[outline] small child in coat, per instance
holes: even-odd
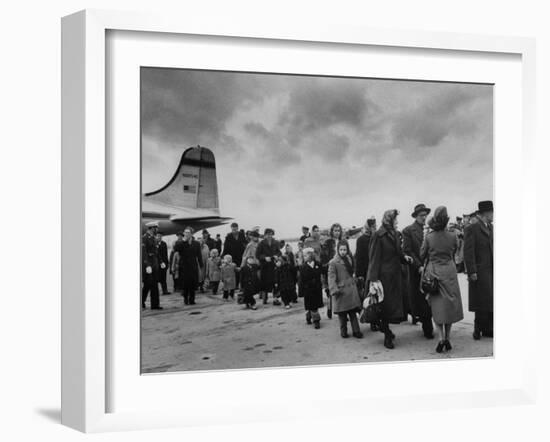
[[[256,311],[256,302],[254,296],[258,293],[260,286],[259,266],[256,264],[256,260],[254,256],[247,256],[246,263],[240,270],[240,275],[241,287],[243,291],[243,303],[245,303],[247,309],[250,308]]]
[[[228,301],[229,297],[234,300],[234,294],[236,287],[236,273],[238,270],[236,264],[232,262],[232,255],[225,255],[221,267],[221,279],[223,282],[223,299]]]
[[[320,315],[318,309],[324,306],[323,300],[322,283],[322,272],[321,265],[315,261],[315,252],[313,248],[306,248],[304,251],[304,257],[305,261],[300,268],[300,274],[303,297],[304,297],[304,305],[306,312],[306,321],[308,325],[313,322],[315,329],[320,329]]]
[[[214,248],[210,252],[210,256],[207,262],[206,267],[206,276],[208,280],[212,291],[215,296],[218,291],[219,286],[221,279],[221,259],[218,250]]]
[[[296,293],[295,290],[295,281],[294,270],[289,263],[286,256],[280,256],[276,258],[275,264],[274,287],[274,291],[281,296],[281,297],[286,309],[290,309],[290,304],[294,299]]]

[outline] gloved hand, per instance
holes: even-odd
[[[147,274],[152,274],[152,268],[151,266],[147,266],[146,269],[145,268]]]

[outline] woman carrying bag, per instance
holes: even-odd
[[[426,295],[427,300],[431,307],[433,319],[437,327],[440,338],[436,350],[439,354],[444,350],[451,350],[450,333],[452,324],[460,321],[464,318],[461,296],[454,259],[455,253],[458,246],[458,239],[456,235],[445,230],[449,219],[446,206],[440,206],[435,211],[428,224],[432,231],[426,235],[421,249],[420,258],[426,263],[421,280],[422,289]]]

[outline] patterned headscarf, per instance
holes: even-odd
[[[385,211],[382,220],[382,224],[386,229],[387,230],[394,230],[395,222],[396,218],[399,213],[399,211],[395,209],[393,209]]]
[[[449,217],[447,212],[447,208],[444,206],[440,206],[436,208],[433,216],[428,223],[430,228],[435,231],[439,231],[444,230],[447,225],[449,221]]]

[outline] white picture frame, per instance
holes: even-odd
[[[467,51],[482,55],[486,53],[511,54],[521,57],[522,90],[521,147],[524,180],[521,192],[522,204],[536,208],[535,174],[529,174],[534,162],[535,56],[534,39],[523,38],[358,28],[323,24],[298,27],[290,23],[215,22],[200,17],[184,23],[177,17],[139,13],[87,10],[62,18],[62,336],[62,424],[86,432],[208,424],[212,417],[203,415],[199,406],[194,416],[177,409],[170,413],[154,411],[108,412],[108,393],[112,387],[107,376],[110,355],[107,337],[110,318],[106,292],[109,276],[108,233],[107,222],[109,205],[106,140],[107,99],[106,68],[106,32],[111,31],[138,31],[168,34],[197,35],[352,45],[368,45],[383,48],[397,47],[407,49],[421,48],[445,51]],[[531,321],[525,328],[525,349],[521,384],[500,389],[469,391],[459,394],[439,394],[436,398],[451,399],[454,407],[521,403],[533,403],[536,390],[534,345],[528,336],[533,336],[536,325]],[[523,297],[517,301],[524,309],[537,293],[535,278],[527,278],[524,264],[519,271]],[[401,398],[399,405],[405,407],[407,403],[414,403],[414,409],[430,409],[436,396],[429,394]],[[378,400],[378,410],[396,406],[396,392]],[[521,256],[535,255],[535,244],[521,244]],[[325,408],[332,399],[312,401],[313,409]],[[250,417],[253,422],[272,415],[264,407],[264,412]],[[346,411],[356,406],[357,398],[346,398]],[[291,417],[291,413],[280,413],[279,418]],[[362,404],[362,412],[368,409],[368,405]]]

